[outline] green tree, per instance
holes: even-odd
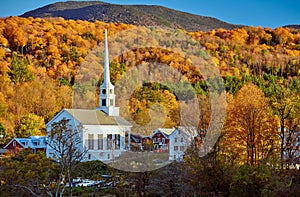
[[[235,76],[228,76],[228,74],[225,78],[225,85],[226,91],[230,93],[231,94],[236,94],[241,88],[243,84],[243,81],[237,77]]]
[[[57,175],[56,171],[57,165],[51,159],[47,158],[44,153],[38,152],[34,154],[29,150],[22,150],[15,156],[10,157],[6,158],[0,160],[0,190],[1,196],[52,196],[53,189],[52,186],[53,181],[57,179]]]
[[[231,171],[234,167],[228,168],[225,163],[220,160],[218,156],[219,152],[219,146],[217,142],[216,144],[208,154],[202,157],[203,144],[199,141],[195,140],[195,142],[189,147],[185,153],[184,161],[184,165],[186,169],[187,176],[190,177],[190,184],[193,189],[193,196],[205,196],[210,194],[214,194],[214,196],[218,196],[221,194],[228,197],[229,191],[229,185],[233,174]]]
[[[232,181],[230,185],[230,195],[233,196],[251,197],[260,196],[276,196],[277,191],[282,185],[280,179],[272,170],[270,166],[262,164],[258,166],[250,166],[249,164],[245,164],[239,167],[237,173],[233,177]]]
[[[23,59],[19,57],[18,57],[17,53],[12,53],[12,58],[11,63],[10,70],[8,73],[12,82],[17,83],[22,83],[27,81],[31,81],[33,80],[33,76],[30,72],[28,67],[29,63],[29,61],[27,58]]]

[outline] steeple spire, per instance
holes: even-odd
[[[104,51],[104,83],[107,85],[112,85],[110,81],[110,77],[109,64],[108,49],[107,33],[107,29],[105,29],[104,48],[105,46]]]
[[[110,81],[109,61],[108,52],[108,46],[107,31],[105,28],[104,45],[104,78],[103,82],[100,87],[99,104],[99,108],[98,106],[97,110],[101,110],[110,116],[119,116],[119,107],[115,107],[115,100],[114,87]]]

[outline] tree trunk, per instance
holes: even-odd
[[[281,126],[280,130],[281,129],[280,131],[281,135],[280,133],[281,143],[280,153],[281,163],[280,161],[281,170],[283,170],[284,160],[284,142],[285,138],[284,127],[285,127],[284,123],[284,119],[282,119],[281,122]]]

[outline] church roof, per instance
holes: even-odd
[[[119,116],[108,116],[107,114],[100,110],[79,109],[78,109],[64,109],[82,124],[89,125],[114,125],[131,126],[131,124],[123,118]]]

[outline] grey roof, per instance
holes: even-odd
[[[119,116],[108,116],[107,114],[100,110],[79,109],[78,109],[64,109],[82,124],[87,125],[117,125],[128,126],[132,126],[130,123],[123,118]]]
[[[30,136],[27,138],[13,138],[4,148],[4,149],[10,144],[14,141],[16,141],[24,148],[33,148],[31,149],[38,148],[46,148],[46,136]]]

